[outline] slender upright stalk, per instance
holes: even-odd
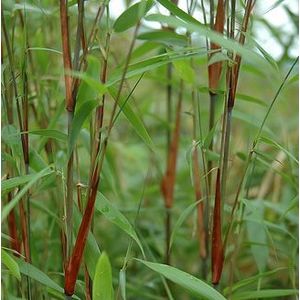
[[[175,180],[176,172],[176,168],[178,152],[180,131],[181,115],[181,110],[183,94],[183,80],[180,81],[180,86],[176,111],[176,116],[175,125],[168,155],[167,165],[166,172],[162,180],[161,185],[161,191],[164,198],[166,211],[166,251],[165,256],[166,254],[165,260],[167,264],[170,263],[170,244],[171,222],[171,210],[173,205],[174,197]]]
[[[69,136],[71,131],[74,113],[75,103],[72,93],[72,77],[67,73],[72,69],[70,45],[69,40],[68,15],[68,9],[67,4],[65,0],[60,0],[60,10],[61,32],[62,43],[63,53],[63,59],[64,69],[66,101],[66,106],[68,118],[68,134]],[[66,235],[67,245],[65,262],[67,262],[71,254],[72,244],[73,213],[73,170],[74,156],[72,151],[68,160],[67,165],[67,176],[66,183],[67,187],[66,206]]]
[[[25,168],[25,173],[28,174],[29,172],[29,154],[28,131],[28,87],[27,83],[26,62],[26,37],[25,40],[25,54],[22,68],[23,86],[23,96],[21,97],[22,101],[20,105],[20,100],[14,68],[14,64],[12,48],[11,48],[5,20],[2,8],[1,10],[2,28],[4,35],[10,68],[10,72],[11,76],[14,94],[16,102],[19,127],[21,133],[21,142],[23,155],[23,159]],[[25,259],[27,262],[31,262],[30,235],[30,213],[29,190],[19,204],[19,207],[21,223],[22,238],[24,247]],[[27,278],[27,296],[30,300],[32,296],[31,291],[31,281],[28,275]],[[25,202],[27,209],[25,210],[24,206],[24,202]]]
[[[216,102],[218,97],[217,92],[222,69],[222,62],[217,62],[208,66],[209,80],[209,95],[210,99],[209,116],[209,133],[213,129],[215,122],[215,110]],[[221,34],[223,34],[225,18],[224,1],[222,0],[218,0],[216,15],[216,19],[214,23],[212,19],[211,21],[213,25],[211,25],[213,29]],[[211,193],[211,186],[212,172],[211,172],[213,165],[212,160],[208,160],[208,179],[209,189]],[[214,53],[220,51],[221,47],[217,44],[211,42],[210,49],[214,52],[209,55],[212,57]],[[213,152],[213,138],[209,145],[209,150]]]
[[[224,255],[223,247],[222,242],[222,235],[221,212],[221,192],[220,173],[220,169],[218,169],[216,183],[215,201],[214,208],[213,224],[212,243],[212,284],[217,285],[221,277],[223,267]]]
[[[65,287],[64,287],[66,299],[71,299],[71,297],[74,293],[75,286],[84,250],[94,211],[94,207],[96,199],[97,191],[100,179],[100,172],[101,172],[108,143],[108,139],[110,135],[114,122],[116,110],[118,105],[130,60],[139,27],[139,23],[135,29],[133,37],[127,56],[119,87],[110,118],[107,131],[107,134],[102,143],[101,142],[102,147],[100,147],[96,157],[94,169],[91,176],[87,193],[87,203],[79,229],[73,251],[69,261],[68,262],[65,273]]]
[[[205,225],[205,217],[204,215],[205,209],[203,201],[197,205],[197,218],[198,232],[199,250],[199,254],[202,260],[202,278],[206,278],[207,272],[207,260],[206,262],[207,254],[207,235]],[[197,143],[193,146],[192,155],[193,177],[194,190],[195,196],[195,201],[199,201],[202,197],[201,185],[200,176],[200,172]],[[198,108],[195,95],[195,91],[192,92],[193,107],[194,111],[193,118],[193,144],[197,139],[197,124],[199,124],[197,121],[198,116],[197,111],[198,113]]]

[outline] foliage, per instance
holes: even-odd
[[[117,1],[70,1],[13,1],[3,0],[2,5],[2,216],[2,299],[206,299],[297,299],[298,292],[298,60],[289,47],[297,42],[297,27],[298,13],[288,1],[275,1],[270,5],[251,1],[187,1],[165,0]],[[285,13],[292,30],[288,34],[274,24],[267,15],[280,10]],[[283,50],[276,58],[259,40],[257,33],[267,29],[275,45]],[[116,13],[116,2],[122,3],[122,12]]]

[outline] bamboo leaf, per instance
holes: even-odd
[[[233,284],[234,285],[230,288],[228,287],[224,289],[224,293],[227,294],[228,294],[229,290],[231,293],[241,288],[256,282],[260,279],[262,278],[266,278],[266,279],[280,271],[286,270],[289,269],[285,267],[281,267],[273,270],[261,273],[258,274],[242,280]]]
[[[266,102],[265,102],[262,100],[252,96],[238,93],[236,95],[237,100],[238,99],[243,100],[248,102],[257,104],[265,107],[267,106]]]
[[[169,45],[169,44],[183,46],[187,45],[187,40],[186,36],[178,34],[172,31],[160,30],[155,30],[138,35],[138,39],[144,40],[148,40],[152,42],[158,42]]]
[[[191,48],[189,52],[187,52],[187,48],[184,52],[180,51],[174,51],[154,56],[136,63],[130,65],[126,74],[126,79],[139,75],[146,72],[152,71],[171,62],[182,60],[188,60],[192,57],[198,56],[202,56],[206,55],[206,51],[201,48]],[[107,83],[107,86],[111,86],[120,81],[122,74],[124,66],[121,66],[112,73]]]
[[[298,294],[298,290],[294,289],[271,289],[269,290],[260,290],[241,292],[233,295],[232,298],[234,300],[259,299],[263,299],[268,298],[275,299],[279,297],[289,296]]]
[[[212,300],[226,300],[226,298],[213,288],[207,284],[203,281],[193,276],[174,267],[167,265],[145,261],[143,260],[135,259],[145,265],[149,268],[165,277],[171,281],[179,285],[187,290],[201,299]]]
[[[87,69],[82,78],[83,79],[80,84],[79,87],[77,96],[76,105],[79,106],[84,102],[90,100],[96,99],[98,95],[105,92],[105,88],[100,86],[96,87],[95,84],[97,81],[97,85],[102,83],[99,83],[100,65],[100,60],[92,55],[88,55],[87,58],[87,62],[88,64]]]
[[[113,294],[112,276],[112,272],[110,262],[108,257],[106,253],[102,252],[101,256],[100,256],[96,266],[95,277],[94,275],[93,286],[93,299],[102,300],[113,300],[114,298]]]
[[[173,62],[174,67],[177,72],[178,76],[188,83],[192,84],[196,82],[195,81],[196,75],[194,70],[187,61],[183,60],[179,60]]]
[[[264,207],[259,199],[255,201],[251,201],[251,203],[247,201],[243,203],[247,203],[246,208],[246,215],[250,220],[247,219],[247,228],[248,238],[250,242],[254,242],[263,245],[267,244],[267,234],[265,229],[263,216],[264,214]],[[251,244],[251,251],[255,260],[257,266],[260,272],[262,272],[266,269],[267,261],[269,255],[269,251],[267,247],[263,247],[256,244]]]
[[[99,102],[95,100],[89,100],[82,103],[82,104],[77,110],[75,114],[73,119],[71,131],[68,142],[68,157],[71,154],[75,146],[78,136],[83,125],[85,121],[90,115],[94,108],[98,105],[99,105]]]
[[[135,113],[130,104],[128,100],[125,104],[126,98],[122,96],[119,99],[118,104],[122,109],[122,111],[125,116],[132,126],[135,131],[142,139],[145,143],[151,150],[155,151],[155,147],[153,142],[144,125],[140,117],[139,117],[137,113]],[[116,99],[117,93],[117,92],[116,88],[110,86],[109,91],[110,93],[113,98]]]
[[[196,24],[192,22],[185,22],[173,16],[167,16],[159,14],[153,14],[146,17],[146,20],[150,21],[154,21],[164,23],[172,27],[181,27],[186,28],[190,33],[194,32],[207,37],[213,42],[221,46],[225,49],[236,52],[238,54],[244,59],[249,62],[261,65],[261,68],[266,67],[267,70],[270,70],[270,65],[262,56],[258,55],[255,51],[248,48],[240,44],[236,41],[232,39],[227,38],[220,34],[208,28],[201,24]]]
[[[141,1],[131,6],[118,17],[113,26],[115,32],[123,32],[137,24],[144,15],[150,10],[153,5],[153,0],[149,0],[145,1]]]
[[[186,22],[198,25],[202,25],[202,24],[190,15],[181,9],[171,1],[167,0],[158,0],[158,2],[166,8],[173,14]]]
[[[48,288],[52,289],[57,292],[63,295],[64,293],[64,289],[54,281],[46,274],[37,268],[33,265],[24,261],[23,259],[18,258],[16,259],[20,269],[20,271],[23,275],[27,276],[45,286]],[[80,298],[73,294],[72,298],[75,299],[80,300]]]
[[[17,260],[20,270],[21,273],[31,278],[45,286],[55,290],[63,294],[64,292],[63,288],[61,287],[55,282],[47,275],[43,272],[31,264],[26,262],[22,259],[18,258]]]
[[[45,137],[57,140],[65,143],[67,140],[67,135],[64,133],[57,130],[51,129],[42,129],[38,130],[32,130],[28,132],[29,134],[43,136],[41,137]]]
[[[281,150],[289,156],[292,160],[298,164],[299,164],[299,162],[297,158],[289,151],[286,149],[281,145],[272,139],[264,136],[262,136],[258,139],[270,145],[271,145],[275,147],[280,150]]]
[[[98,191],[95,206],[96,209],[101,213],[111,222],[117,226],[130,236],[136,242],[140,249],[144,257],[144,252],[142,244],[139,239],[133,227],[129,222],[127,219],[104,195],[99,192]]]
[[[189,216],[198,204],[204,200],[202,199],[200,200],[195,202],[191,204],[183,210],[183,211],[180,215],[175,225],[171,235],[170,242],[170,247],[169,252],[175,239],[175,237],[179,229],[188,216]]]
[[[31,179],[19,192],[10,202],[3,207],[2,211],[1,220],[3,221],[7,217],[9,213],[18,203],[28,190],[40,179],[54,172],[54,170],[49,167],[48,167],[35,174]]]
[[[7,268],[11,274],[13,276],[18,279],[19,282],[21,279],[20,270],[18,265],[15,260],[14,260],[12,256],[10,256],[7,252],[2,249],[1,250],[1,260],[2,264],[4,264]]]
[[[28,182],[34,178],[35,174],[27,174],[29,175],[25,175],[12,178],[5,180],[4,179],[1,183],[1,190],[2,194],[3,194],[9,191],[18,186],[24,185],[24,184]]]

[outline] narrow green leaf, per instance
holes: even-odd
[[[33,149],[31,149],[29,153],[29,157],[30,167],[31,168],[35,171],[38,172],[47,167],[47,163],[44,160],[38,153],[38,152]]]
[[[62,287],[61,287],[55,282],[47,275],[43,272],[31,264],[26,262],[23,259],[19,258],[17,260],[20,270],[21,273],[31,278],[45,286],[53,289],[61,293],[64,293],[64,291]]]
[[[130,104],[128,100],[126,104],[125,105],[126,97],[121,96],[118,102],[119,107],[121,107],[123,113],[132,126],[133,128],[136,132],[142,139],[145,143],[151,150],[155,151],[155,147],[153,142],[144,125],[141,119],[138,115],[139,114],[135,113]],[[109,91],[112,97],[116,100],[117,92],[116,88],[110,86]]]
[[[266,269],[267,261],[269,255],[269,251],[268,247],[260,246],[259,244],[263,245],[267,245],[267,233],[264,224],[264,207],[259,199],[254,201],[245,201],[246,207],[247,230],[249,242],[259,243],[257,244],[251,244],[251,251],[252,253],[259,271],[262,272]],[[256,221],[252,221],[252,219]]]
[[[190,60],[191,57],[199,56],[202,55],[202,56],[206,55],[206,51],[201,48],[191,48],[189,52],[187,53],[188,48],[184,51],[174,51],[154,56],[136,63],[130,65],[126,74],[125,78],[128,79],[146,72],[152,71],[171,62],[179,60]],[[107,83],[107,86],[111,86],[118,82],[121,79],[124,66],[123,65],[115,70],[111,75]]]
[[[267,106],[266,102],[262,100],[255,97],[243,94],[237,93],[236,96],[236,98],[242,100],[253,103],[263,106]]]
[[[246,60],[253,63],[262,65],[266,67],[266,69],[270,70],[270,66],[268,62],[264,58],[258,54],[253,50],[252,50],[232,39],[227,38],[220,34],[212,30],[201,24],[196,24],[193,22],[186,22],[179,19],[173,16],[167,16],[159,14],[152,14],[145,18],[149,21],[154,21],[164,23],[172,27],[181,27],[185,28],[190,32],[194,32],[205,36],[215,43],[218,44],[224,48],[233,51],[237,53]]]
[[[12,178],[5,180],[1,182],[1,192],[4,193],[8,192],[9,191],[18,186],[20,186],[30,181],[36,175],[34,174],[27,174],[29,175],[25,175]]]
[[[32,130],[28,132],[29,134],[43,136],[41,137],[45,137],[57,140],[65,143],[67,140],[67,135],[64,133],[57,130],[51,129],[42,129],[38,130]]]
[[[131,57],[132,60],[134,60],[152,51],[152,50],[162,47],[156,43],[151,41],[146,41],[146,42],[136,47],[133,51]]]
[[[299,164],[299,162],[297,158],[289,151],[286,149],[281,145],[272,139],[268,137],[262,136],[259,139],[267,144],[271,145],[277,148],[277,149],[281,150],[285,153],[294,161],[298,164]]]
[[[160,30],[156,30],[154,31],[146,32],[139,35],[137,38],[143,40],[148,40],[152,42],[157,42],[169,45],[169,44],[182,46],[187,45],[187,40],[186,36],[178,34],[172,31]]]
[[[105,88],[101,89],[100,90],[100,85],[97,89],[94,85],[95,81],[99,83],[101,64],[99,59],[91,55],[87,55],[87,61],[88,65],[83,79],[80,84],[78,91],[76,102],[76,105],[79,106],[84,102],[90,100],[92,100],[98,98],[99,94],[105,92]]]
[[[71,131],[68,142],[68,156],[70,156],[75,146],[78,136],[83,125],[85,121],[90,115],[94,108],[98,105],[99,105],[99,102],[95,100],[90,100],[83,102],[81,106],[79,107],[75,113],[72,125]]]
[[[98,192],[96,201],[95,208],[101,213],[111,222],[117,226],[125,232],[132,238],[133,238],[139,247],[144,257],[144,251],[141,243],[133,227],[124,215],[107,199],[105,197],[102,193]]]
[[[20,270],[18,265],[15,260],[14,260],[12,256],[10,256],[7,252],[2,249],[1,250],[1,260],[2,264],[4,264],[7,268],[11,274],[13,276],[19,280],[20,281],[21,279]]]
[[[230,290],[230,293],[234,292],[239,289],[246,286],[256,282],[258,282],[259,279],[264,278],[269,278],[274,274],[275,274],[280,271],[284,270],[288,270],[288,268],[286,267],[281,267],[273,270],[257,274],[257,275],[246,278],[238,282],[234,283],[232,287],[228,287],[224,289],[224,293],[227,294]]]
[[[269,298],[273,299],[275,298],[287,296],[296,295],[298,294],[298,290],[294,289],[271,289],[269,290],[259,290],[242,292],[235,294],[232,296],[232,300],[236,300],[257,299],[262,299]]]
[[[144,260],[136,259],[138,261],[142,263],[154,271],[162,275],[173,282],[181,286],[190,292],[194,294],[202,299],[211,300],[226,300],[226,298],[213,288],[207,284],[203,281],[193,276],[174,267],[167,265],[145,261]]]
[[[195,208],[203,199],[200,200],[195,202],[191,204],[183,210],[183,211],[180,215],[175,225],[171,235],[170,241],[170,245],[169,252],[171,248],[176,236],[177,232],[183,223],[186,219],[192,212]]]
[[[34,184],[40,179],[54,172],[49,166],[41,171],[35,174],[31,179],[19,192],[10,202],[3,207],[2,211],[1,220],[3,221],[7,217],[10,212],[17,204],[29,189]]]
[[[59,120],[60,115],[62,114],[65,109],[65,102],[62,98],[56,109],[54,116],[52,116],[49,124],[47,130],[53,130],[57,124]],[[40,152],[43,148],[47,142],[48,141],[48,137],[42,137],[40,143],[40,144],[38,148],[38,152]]]
[[[113,294],[112,276],[112,272],[110,262],[108,257],[106,253],[104,252],[103,251],[97,263],[96,270],[93,282],[93,299],[102,300],[113,300],[114,298]]]
[[[194,18],[189,14],[185,12],[176,5],[171,1],[167,0],[158,0],[159,3],[169,10],[172,14],[189,23],[190,23],[198,25],[202,25],[201,23]]]
[[[19,258],[16,259],[16,260],[19,266],[20,271],[23,275],[27,276],[43,285],[48,288],[53,290],[63,295],[64,293],[64,289],[54,281],[46,274],[37,268],[33,265],[24,261],[23,259]],[[73,294],[72,298],[78,300],[80,300],[80,298]]]
[[[260,124],[259,120],[255,117],[246,113],[239,111],[235,109],[232,113],[232,117],[236,119],[240,120],[254,128],[260,128]],[[263,129],[264,132],[269,134],[273,136],[275,136],[271,130],[267,127],[265,126]]]
[[[153,5],[153,0],[148,0],[146,1],[141,1],[131,6],[118,17],[113,26],[115,32],[122,32],[128,29],[137,24],[144,15],[150,10]]]
[[[180,60],[176,61],[173,61],[173,64],[177,74],[178,74],[179,77],[188,83],[193,84],[195,81],[196,75],[194,70],[190,65],[188,61],[184,60]]]

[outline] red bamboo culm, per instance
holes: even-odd
[[[215,201],[213,218],[213,222],[212,243],[212,284],[218,284],[221,277],[224,259],[224,254],[222,240],[221,216],[221,192],[220,173],[220,169],[218,169],[216,182]]]
[[[212,92],[214,95],[218,87],[218,83],[220,78],[222,67],[222,62],[217,62],[208,66],[209,78],[209,86],[210,92]],[[214,30],[221,34],[223,33],[224,27],[225,17],[224,6],[224,2],[223,0],[219,0],[218,2],[216,18],[214,28]],[[219,52],[216,50],[221,50],[221,48],[218,44],[212,43],[211,44],[211,50],[214,50],[214,52]],[[213,55],[212,53],[211,56]]]

